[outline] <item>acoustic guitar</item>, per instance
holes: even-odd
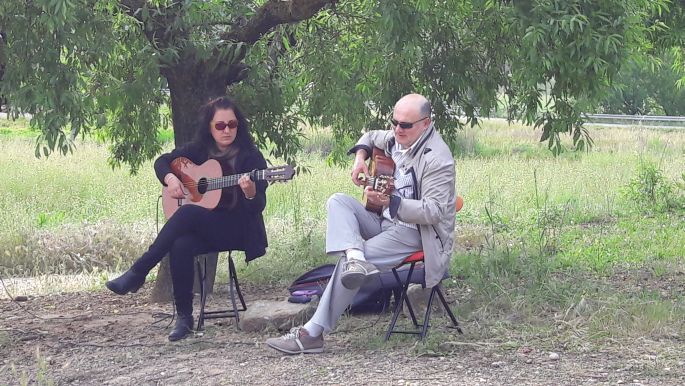
[[[375,147],[369,160],[368,170],[370,175],[365,177],[365,186],[371,186],[373,190],[388,195],[394,190],[394,177],[395,165],[392,159],[384,154],[383,150]],[[367,210],[380,214],[383,209],[382,205],[378,205],[368,201],[367,195],[365,190],[362,197],[362,203]]]
[[[210,159],[200,165],[195,164],[185,157],[180,157],[173,160],[171,164],[172,173],[182,181],[185,197],[181,199],[172,198],[165,185],[162,190],[162,204],[165,217],[169,218],[183,205],[189,204],[201,206],[210,209],[214,209],[220,201],[222,189],[237,185],[240,178],[248,174],[253,181],[258,181],[262,180],[271,182],[278,181],[286,181],[292,179],[295,172],[293,167],[289,165],[278,166],[250,172],[224,176],[218,160]]]
[[[378,148],[374,148],[368,166],[370,176],[367,177],[365,182],[366,186],[371,186],[373,190],[381,192],[389,195],[394,189],[394,174],[395,166],[394,162],[391,158],[386,156],[382,150]],[[362,198],[362,202],[367,210],[380,214],[382,213],[383,207],[372,203],[368,201],[365,190]],[[456,200],[456,213],[462,209],[464,201],[462,196],[457,195]]]

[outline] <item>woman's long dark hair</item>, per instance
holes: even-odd
[[[236,137],[234,142],[240,149],[248,149],[256,146],[249,132],[249,125],[244,115],[238,106],[228,97],[223,96],[211,100],[200,108],[200,113],[197,128],[193,142],[203,145],[207,149],[214,145],[215,141],[211,134],[210,124],[217,110],[225,109],[229,109],[233,111],[238,122],[238,127]]]
[[[249,132],[249,125],[243,113],[232,100],[224,96],[209,101],[208,103],[201,107],[199,116],[198,125],[193,142],[196,145],[208,150],[211,158],[212,153],[218,151],[215,141],[211,133],[210,123],[214,117],[216,111],[219,110],[229,109],[233,111],[238,122],[238,126],[236,137],[227,154],[221,156],[226,157],[222,163],[222,168],[224,173],[235,173],[236,156],[239,151],[257,148]],[[228,209],[233,209],[238,202],[239,188],[235,186],[223,192],[219,205]],[[235,144],[238,148],[233,148]]]

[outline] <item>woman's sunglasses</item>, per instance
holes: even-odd
[[[404,130],[413,128],[414,124],[415,124],[428,118],[430,118],[427,116],[413,122],[401,122],[394,119],[390,119],[390,124],[391,122],[392,127],[397,127],[399,124],[399,128],[406,129]]]
[[[227,122],[219,121],[214,123],[214,129],[218,131],[222,131],[226,129],[227,127],[230,129],[236,129],[238,126],[238,121],[236,120],[231,120]]]

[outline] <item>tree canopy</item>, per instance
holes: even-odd
[[[682,3],[669,4],[668,11],[654,14],[652,19],[647,21],[652,27],[651,44],[631,57],[621,68],[606,95],[600,98],[600,102],[590,110],[611,113],[663,115],[685,115],[685,60],[683,48],[685,41],[685,10]]]
[[[70,133],[96,132],[111,141],[111,164],[128,164],[133,171],[161,150],[155,133],[168,123],[163,107],[170,104],[176,144],[187,143],[193,132],[196,109],[210,97],[229,93],[244,107],[259,145],[270,144],[274,156],[289,158],[297,153],[303,124],[331,127],[338,139],[357,135],[364,128],[384,128],[396,99],[409,92],[421,92],[433,102],[436,125],[451,141],[460,125],[473,124],[503,103],[510,119],[519,119],[542,128],[542,137],[556,153],[562,149],[559,134],[570,133],[577,148],[585,148],[590,138],[582,126],[582,105],[601,96],[630,57],[651,52],[656,47],[676,47],[674,52],[682,52],[682,4],[665,0],[537,0],[507,1],[485,0],[408,0],[386,1],[350,0],[201,0],[7,0],[0,3],[0,29],[6,33],[5,72],[0,89],[11,101],[12,113],[32,113],[31,125],[42,130],[36,146],[37,155],[71,149]]]
[[[645,58],[641,61],[632,61],[623,66],[605,97],[601,98],[601,102],[594,106],[593,111],[603,113],[616,113],[632,115],[665,115],[674,116],[685,115],[685,89],[678,87],[678,82],[681,76],[679,69],[675,62],[675,57],[669,51],[659,56],[652,58]]]

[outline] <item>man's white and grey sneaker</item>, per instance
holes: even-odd
[[[324,342],[322,333],[316,337],[311,337],[306,329],[302,327],[293,327],[289,333],[281,337],[267,339],[266,344],[271,347],[286,354],[317,353],[323,352],[323,346]]]
[[[379,270],[372,264],[366,261],[354,259],[351,259],[344,263],[344,270],[341,276],[341,281],[343,286],[348,289],[357,289],[371,276],[378,274]]]

